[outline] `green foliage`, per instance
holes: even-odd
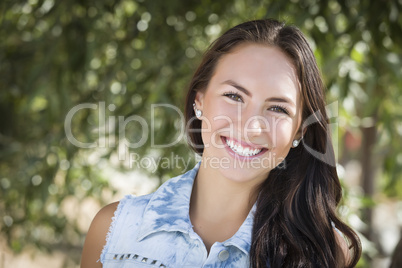
[[[3,1],[0,5],[0,205],[1,231],[13,249],[17,251],[30,244],[49,249],[55,244],[68,248],[82,245],[82,232],[75,223],[68,220],[59,207],[66,198],[73,197],[82,200],[91,196],[102,202],[102,194],[108,187],[108,178],[101,172],[108,164],[123,170],[130,169],[126,161],[112,162],[119,154],[125,139],[132,144],[140,142],[145,127],[135,120],[123,125],[124,120],[138,116],[146,120],[148,132],[143,145],[129,150],[140,155],[158,158],[175,155],[192,157],[183,140],[168,148],[155,148],[154,144],[164,144],[175,141],[182,124],[180,116],[175,110],[164,107],[154,108],[151,104],[171,104],[182,110],[186,87],[205,49],[213,39],[225,30],[245,20],[269,17],[279,18],[299,26],[309,37],[329,90],[329,100],[339,100],[342,134],[350,126],[358,130],[377,125],[378,139],[374,152],[383,170],[382,186],[390,196],[402,196],[402,156],[400,144],[402,133],[402,79],[402,57],[401,2],[396,0],[384,1],[370,1],[366,0],[340,1],[329,0],[255,1],[236,0],[230,1],[149,1],[111,0],[89,1],[20,0],[16,1]],[[72,119],[71,133],[80,142],[97,143],[96,148],[80,148],[71,143],[66,134],[64,123],[69,112],[80,104],[93,104],[95,108],[78,110]],[[181,167],[159,168],[153,173],[161,179],[180,173]],[[347,148],[340,153],[348,154]]]

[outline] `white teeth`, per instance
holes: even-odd
[[[243,153],[246,155],[250,155],[250,149],[248,148],[246,148]]]
[[[226,142],[227,144],[230,148],[231,149],[238,154],[242,156],[252,156],[257,154],[261,152],[263,150],[261,149],[256,149],[244,148],[239,144],[234,144],[233,140],[230,140],[226,139]]]

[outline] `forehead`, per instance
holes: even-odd
[[[295,69],[291,59],[278,48],[270,46],[255,44],[250,44],[246,43],[236,47],[230,52],[221,57],[215,70],[212,80],[218,81],[231,79],[245,86],[252,91],[255,89],[266,89],[263,91],[270,92],[275,91],[279,93],[281,92],[293,95],[296,99],[300,88]]]

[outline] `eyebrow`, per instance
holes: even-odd
[[[234,81],[232,80],[227,80],[222,83],[222,84],[226,84],[234,87],[248,96],[252,96],[251,92],[245,88]],[[286,97],[272,97],[266,99],[265,102],[270,101],[275,102],[288,103],[294,105],[296,104],[293,101]]]
[[[248,96],[252,96],[251,92],[250,92],[242,86],[238,84],[232,80],[227,80],[222,83],[223,84],[227,84],[234,87],[239,90],[241,91]]]

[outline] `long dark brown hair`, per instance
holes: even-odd
[[[246,22],[228,30],[212,44],[205,54],[191,81],[187,95],[185,112],[188,130],[188,138],[190,146],[201,155],[203,151],[203,142],[199,131],[193,131],[201,128],[201,120],[194,120],[193,105],[197,91],[205,91],[221,56],[231,52],[233,48],[243,43],[260,44],[281,49],[293,62],[301,86],[302,108],[302,118],[305,123],[313,117],[314,122],[303,129],[303,144],[291,149],[284,162],[286,167],[272,169],[266,180],[260,185],[252,234],[252,240],[250,252],[250,262],[252,267],[335,267],[354,267],[358,261],[361,253],[361,244],[355,232],[338,218],[336,208],[341,199],[342,191],[335,167],[332,143],[328,138],[329,132],[325,103],[324,87],[313,52],[299,29],[271,19]],[[349,246],[349,259],[345,257],[336,239],[333,225],[342,232]],[[315,150],[313,154],[307,148]]]

